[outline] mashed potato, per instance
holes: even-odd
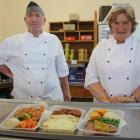
[[[112,112],[106,112],[103,117],[103,118],[116,119],[116,120],[121,118],[120,117],[120,116]]]
[[[46,129],[52,129],[57,130],[55,129],[60,130],[69,130],[74,131],[78,121],[77,117],[70,115],[51,115],[47,120],[43,122],[43,127],[46,127]]]
[[[19,120],[18,119],[13,117],[14,118],[10,118],[5,122],[4,126],[9,128],[13,128],[17,127],[17,126],[19,122]]]

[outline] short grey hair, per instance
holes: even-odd
[[[118,6],[114,7],[114,8],[111,12],[107,20],[108,22],[108,24],[111,30],[111,24],[116,21],[117,16],[121,14],[125,14],[127,17],[132,23],[132,28],[131,32],[133,33],[135,31],[137,23],[136,20],[135,15],[134,8],[130,6]]]

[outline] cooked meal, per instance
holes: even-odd
[[[82,115],[81,111],[73,109],[67,109],[63,108],[65,109],[60,109],[53,111],[53,113],[42,123],[42,127],[43,126],[45,130],[53,132],[65,131],[74,132],[77,125],[79,121],[80,116]]]
[[[10,128],[34,128],[36,127],[39,120],[43,111],[44,111],[44,107],[43,106],[40,106],[36,107],[27,107],[20,109],[17,110],[12,118],[10,118],[5,122],[4,126]]]
[[[92,112],[91,113],[89,117],[89,119],[86,124],[85,127],[86,130],[100,131],[103,132],[114,133],[118,131],[118,129],[120,122],[120,116],[116,114],[113,112],[111,112],[105,109],[98,109],[100,110],[96,110]]]

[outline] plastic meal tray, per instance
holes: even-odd
[[[120,116],[120,124],[118,128],[118,131],[114,133],[103,132],[91,130],[88,130],[84,129],[85,126],[90,117],[91,112],[92,112],[98,109],[103,109],[101,108],[91,108],[88,112],[87,114],[81,122],[78,127],[79,132],[80,134],[89,135],[95,135],[93,134],[99,135],[97,134],[102,135],[116,135],[120,134],[121,130],[122,127],[126,125],[126,122],[123,120],[124,116],[124,112],[120,110],[114,110],[105,108],[110,112],[112,112]]]
[[[70,134],[74,134],[75,130],[77,130],[79,124],[82,120],[82,119],[84,116],[85,110],[80,108],[69,106],[57,105],[55,105],[51,107],[49,111],[45,113],[45,116],[44,114],[41,120],[40,126],[39,126],[41,129],[42,130],[45,132],[51,133],[55,133]],[[81,111],[81,115],[77,124],[74,130],[62,129],[56,129],[58,128],[54,129],[49,129],[43,126],[42,125],[44,121],[48,119],[49,115],[50,117],[54,111],[60,110],[61,109],[72,109]]]
[[[5,119],[1,122],[0,127],[4,129],[11,129],[20,130],[35,131],[38,127],[40,123],[42,117],[46,109],[47,105],[46,103],[42,103],[38,104],[26,104],[18,105]],[[18,127],[15,128],[7,127],[4,125],[8,119],[15,117],[15,115],[16,111],[22,109],[30,107],[37,108],[40,106],[43,106],[44,107],[44,111],[43,111],[41,116],[36,126],[37,127],[31,128],[16,128]]]

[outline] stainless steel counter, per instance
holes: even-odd
[[[57,102],[47,101],[48,105],[48,108],[52,106],[53,105],[65,105],[76,106],[85,109],[87,112],[90,107],[101,107],[105,108],[118,109],[124,111],[125,113],[124,119],[127,123],[127,125],[123,127],[120,135],[114,136],[91,136],[75,134],[76,135],[57,134],[50,134],[43,132],[39,130],[35,132],[22,131],[10,130],[6,130],[0,129],[0,139],[15,139],[17,140],[22,139],[20,140],[27,139],[55,139],[78,140],[91,140],[95,139],[100,140],[111,140],[117,139],[121,140],[128,139],[126,140],[140,139],[140,103],[124,104],[97,104],[90,102],[61,102],[63,103]],[[1,99],[0,102],[0,123],[17,105],[22,104],[35,103],[38,101],[27,101],[11,99]]]

